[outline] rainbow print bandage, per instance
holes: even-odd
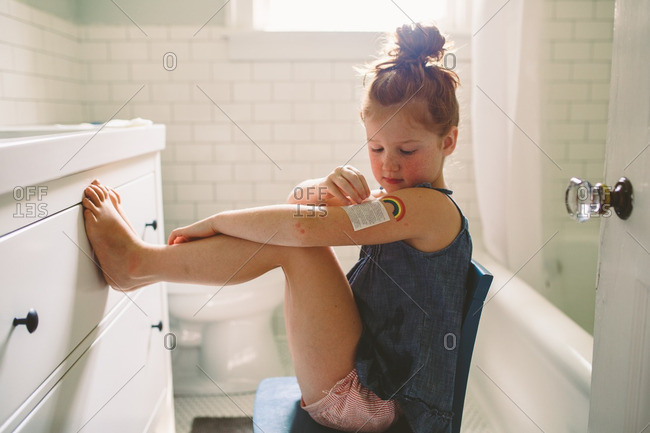
[[[404,217],[405,213],[405,206],[402,200],[397,197],[393,196],[386,196],[380,199],[382,202],[389,203],[394,207],[392,213],[396,221],[400,221]]]

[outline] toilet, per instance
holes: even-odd
[[[172,352],[173,386],[175,395],[198,395],[252,392],[263,378],[285,374],[274,337],[272,319],[274,310],[283,302],[285,279],[282,268],[276,268],[257,278],[244,283],[221,287],[174,283],[167,283],[172,341],[174,345]]]

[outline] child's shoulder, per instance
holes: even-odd
[[[462,219],[459,210],[449,196],[443,192],[432,188],[414,187],[412,188],[405,188],[389,193],[383,190],[376,190],[371,193],[378,199],[384,201],[394,201],[393,205],[401,215],[408,215],[409,224],[414,224],[418,226],[420,235],[411,239],[404,240],[410,245],[423,252],[434,252],[442,249],[451,244],[462,229]]]
[[[447,203],[451,205],[451,208],[457,211],[456,207],[450,197],[446,193],[439,189],[423,187],[411,187],[407,188],[403,188],[393,192],[389,193],[382,189],[376,189],[371,191],[371,196],[380,200],[386,197],[394,196],[403,200],[405,199],[410,201],[412,200],[429,202],[429,201],[438,205],[441,203]]]

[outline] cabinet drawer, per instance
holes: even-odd
[[[116,318],[50,392],[18,427],[15,432],[100,432],[142,433],[152,417],[155,407],[165,390],[164,372],[165,356],[162,340],[166,330],[160,331],[150,325],[162,319],[161,285],[154,285],[137,291],[132,303]],[[148,311],[147,316],[141,311]]]
[[[125,297],[134,297],[134,292],[125,294],[108,287],[95,263],[85,232],[81,206],[77,205],[22,229],[0,238],[0,296],[0,319],[4,324],[0,331],[0,426],[19,407],[118,304],[124,305],[133,303]],[[156,216],[153,173],[123,186],[119,192],[136,202],[131,205],[131,222],[139,233],[151,236],[144,228],[146,222],[151,222]],[[25,326],[12,327],[13,317],[24,318],[30,309],[36,310],[39,318],[38,328],[30,335]]]

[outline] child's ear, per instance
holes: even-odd
[[[452,126],[449,132],[443,138],[443,145],[442,149],[445,156],[450,155],[455,150],[458,134],[458,129],[456,126]]]

